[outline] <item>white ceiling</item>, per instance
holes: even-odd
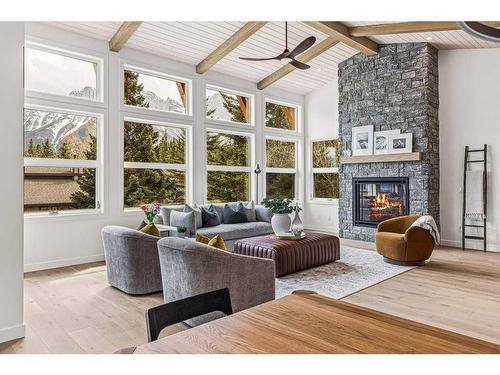
[[[225,40],[243,26],[245,22],[144,22],[129,40],[125,46],[165,57],[170,59],[196,65]],[[264,57],[278,55],[284,48],[284,22],[269,22],[211,69],[216,71],[254,82],[258,82],[285,63],[277,61],[251,62],[240,60],[239,56]],[[305,94],[322,86],[336,77],[338,63],[357,53],[357,51],[340,43],[308,63],[313,67],[307,71],[296,70],[282,79],[273,84],[273,87],[300,94]],[[427,37],[432,36],[431,43],[442,49],[477,48],[499,48],[500,44],[486,42],[472,37],[461,31],[422,33],[376,36],[371,38],[379,43],[428,42]],[[51,25],[98,39],[109,41],[120,26],[121,22],[53,22]],[[313,35],[317,38],[316,44],[327,37],[323,34],[299,22],[289,22],[289,50],[307,37]],[[349,26],[383,23],[384,22],[344,22]]]

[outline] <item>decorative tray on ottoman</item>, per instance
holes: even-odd
[[[275,234],[278,239],[280,239],[299,240],[305,238],[307,233],[303,232],[298,236],[295,235],[290,232],[286,233]]]

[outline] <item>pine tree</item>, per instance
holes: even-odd
[[[37,157],[36,149],[32,138],[31,140],[30,138],[27,150],[25,150],[24,155],[26,157]]]
[[[95,188],[96,182],[96,169],[84,169],[82,176],[79,176],[77,182],[79,186],[79,190],[71,194],[71,199],[77,209],[83,209],[96,208]],[[97,155],[97,143],[96,136],[90,134],[90,144],[89,149],[84,152],[84,154],[87,160],[95,160]]]
[[[50,143],[49,139],[45,139],[41,147],[41,153],[39,156],[39,157],[46,158],[55,158],[56,155],[54,149]]]
[[[269,102],[266,102],[266,126],[269,127],[281,129],[294,130],[294,124],[289,124],[289,123],[284,113],[284,106]]]
[[[70,148],[68,144],[69,143],[63,142],[59,147],[58,151],[57,152],[57,157],[61,159],[70,159],[71,157]]]

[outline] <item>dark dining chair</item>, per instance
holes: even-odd
[[[228,287],[210,292],[201,294],[175,301],[149,309],[146,313],[146,319],[148,342],[157,340],[160,333],[163,329],[171,325],[206,314],[219,311],[227,315],[232,315],[232,309],[230,295]]]

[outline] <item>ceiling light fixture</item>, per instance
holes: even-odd
[[[433,39],[432,36],[428,36],[426,39],[426,40],[431,41]]]
[[[319,66],[316,70],[318,72],[322,72],[322,70]]]
[[[500,43],[500,29],[488,26],[484,24],[479,22],[465,21],[456,22],[462,30],[477,38],[479,38],[487,41],[492,42]]]

